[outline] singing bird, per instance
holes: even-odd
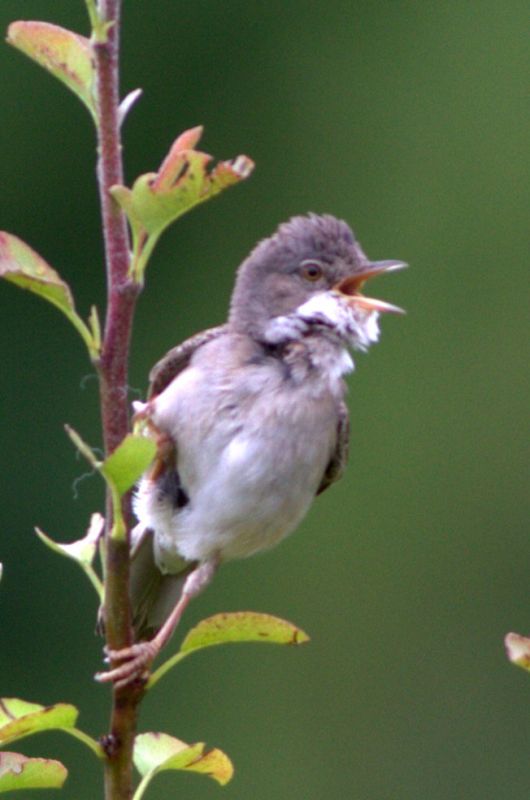
[[[97,677],[121,686],[142,676],[174,630],[188,602],[210,582],[219,565],[228,560],[246,557],[275,545],[296,528],[316,497],[341,477],[347,460],[349,427],[343,376],[355,368],[350,351],[365,351],[379,339],[379,313],[402,311],[394,305],[362,295],[361,290],[367,279],[407,266],[399,260],[369,262],[348,224],[332,216],[311,214],[292,218],[256,246],[238,270],[227,323],[195,335],[172,350],[151,370],[149,398],[145,404],[135,404],[137,418],[143,418],[158,440],[158,458],[137,486],[134,508],[139,523],[133,531],[131,595],[137,644],[123,650],[110,652],[111,668]]]

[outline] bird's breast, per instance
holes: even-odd
[[[176,442],[178,474],[189,503],[179,511],[166,509],[158,515],[160,520],[155,536],[162,566],[177,555],[190,559],[203,559],[217,552],[224,559],[243,557],[272,546],[295,528],[307,511],[315,495],[336,443],[337,419],[337,398],[329,389],[316,392],[311,380],[295,384],[278,364],[269,368],[254,366],[237,374],[189,375],[177,390],[173,386],[171,402],[162,396],[158,409],[155,401],[154,423],[163,428],[167,419]]]

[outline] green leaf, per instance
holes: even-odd
[[[530,638],[514,633],[509,633],[505,638],[506,653],[509,660],[516,665],[530,672]]]
[[[67,769],[59,761],[41,758],[28,758],[18,753],[4,752],[0,754],[0,793],[8,792],[23,789],[52,788],[61,788],[68,774]]]
[[[47,707],[19,699],[13,698],[0,698],[0,747],[27,736],[47,730],[60,730],[72,736],[82,742],[99,758],[103,758],[104,754],[100,745],[91,736],[74,727],[79,713],[75,706],[62,703]]]
[[[71,543],[60,543],[53,540],[37,528],[36,531],[39,537],[50,549],[75,561],[81,564],[92,565],[97,549],[99,539],[103,532],[105,521],[101,514],[96,513],[92,515],[90,525],[86,534],[83,538]]]
[[[148,784],[156,774],[163,771],[172,770],[185,770],[207,775],[222,785],[227,784],[233,774],[233,765],[227,755],[217,748],[205,751],[204,743],[189,745],[173,737],[163,733],[145,733],[137,736],[135,742],[133,760],[143,779],[133,799],[140,800]]]
[[[107,480],[113,484],[120,496],[126,493],[136,482],[149,466],[156,453],[156,445],[152,439],[136,434],[128,434],[120,444],[101,465],[101,471]]]
[[[83,569],[96,591],[100,600],[103,601],[104,591],[103,586],[92,565],[98,549],[98,543],[103,533],[105,521],[101,514],[96,513],[92,515],[87,534],[82,539],[69,543],[60,543],[53,540],[38,528],[34,529],[43,543],[55,552],[75,561]]]
[[[18,21],[11,24],[8,29],[7,41],[52,74],[76,94],[88,109],[95,121],[96,119],[95,90],[95,72],[92,59],[91,45],[88,39],[71,31],[49,23],[36,21]]]
[[[149,466],[156,453],[156,445],[153,440],[145,436],[132,433],[128,434],[111,454],[102,462],[97,460],[93,450],[82,439],[76,431],[67,425],[65,428],[69,436],[75,445],[92,466],[100,472],[110,488],[120,497],[128,491]]]
[[[88,349],[92,358],[98,355],[98,348],[93,336],[88,328],[76,312],[73,298],[70,288],[47,262],[24,242],[14,235],[0,231],[0,277],[43,298],[59,309],[69,320],[80,334]]]
[[[309,636],[302,630],[288,621],[267,614],[252,612],[235,612],[231,613],[220,613],[203,620],[186,635],[179,652],[187,653],[214,645],[239,642],[264,642],[274,644],[301,644],[309,641]]]
[[[0,276],[22,288],[27,289],[44,298],[68,315],[74,310],[74,302],[70,289],[53,268],[48,265],[46,261],[19,238],[6,232],[0,232]]]
[[[159,237],[167,226],[198,204],[209,199],[228,187],[248,177],[255,165],[248,157],[241,155],[230,161],[221,162],[212,170],[208,169],[212,156],[194,149],[202,133],[202,127],[197,127],[184,132],[177,138],[157,173],[149,173],[139,176],[131,189],[120,185],[112,187],[111,192],[128,217],[133,235],[133,257],[131,265],[131,275],[141,284],[147,262]]]
[[[309,637],[302,629],[287,621],[271,615],[254,612],[234,612],[217,614],[202,621],[189,632],[182,643],[179,651],[160,666],[150,677],[148,683],[148,689],[156,684],[165,673],[191,653],[207,647],[229,643],[252,642],[263,642],[273,644],[296,645],[305,643],[309,641]]]
[[[9,743],[40,731],[55,729],[66,730],[74,727],[78,716],[78,711],[73,705],[61,703],[48,707],[15,698],[1,698],[0,703],[0,746],[4,746]]]
[[[147,468],[156,454],[156,445],[153,440],[138,434],[128,434],[124,439],[105,461],[98,461],[92,449],[84,441],[74,429],[66,424],[65,428],[68,435],[78,449],[94,469],[98,470],[104,478],[112,496],[113,516],[113,525],[110,535],[113,540],[124,540],[126,535],[126,528],[121,507],[121,496],[128,491]]]

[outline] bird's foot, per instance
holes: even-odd
[[[105,648],[106,659],[115,664],[110,670],[96,673],[95,678],[98,682],[105,683],[112,682],[117,689],[122,688],[136,682],[147,683],[150,666],[161,648],[155,641],[147,641],[138,643],[120,650],[112,650]]]
[[[161,628],[152,640],[133,644],[129,647],[118,650],[105,649],[105,655],[112,665],[111,669],[105,672],[100,672],[95,675],[96,680],[103,683],[110,682],[117,688],[122,688],[136,682],[145,683],[148,679],[149,670],[153,661],[171,637],[191,599],[198,595],[211,581],[219,565],[219,558],[217,555],[196,567],[187,577],[180,597],[173,610]]]

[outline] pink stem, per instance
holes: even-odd
[[[121,0],[99,0],[99,12],[102,18],[113,22],[106,42],[93,44],[97,79],[98,119],[98,181],[101,205],[107,273],[108,302],[101,356],[97,364],[100,382],[100,396],[103,436],[106,454],[112,452],[128,432],[129,424],[128,401],[128,366],[130,341],[136,301],[141,288],[129,278],[130,243],[125,217],[108,192],[111,186],[123,183],[122,152],[118,117],[119,99],[119,43]],[[132,795],[132,755],[137,717],[137,707],[142,695],[141,687],[130,686],[114,690],[109,733],[104,742],[107,758],[105,764],[105,800],[129,800]],[[129,598],[129,553],[128,542],[113,541],[107,534],[107,545],[105,596],[105,614],[107,646],[115,651],[132,644],[131,616]],[[127,495],[123,502],[124,517],[128,523],[131,516],[130,499]],[[107,496],[107,533],[111,526],[111,503]]]

